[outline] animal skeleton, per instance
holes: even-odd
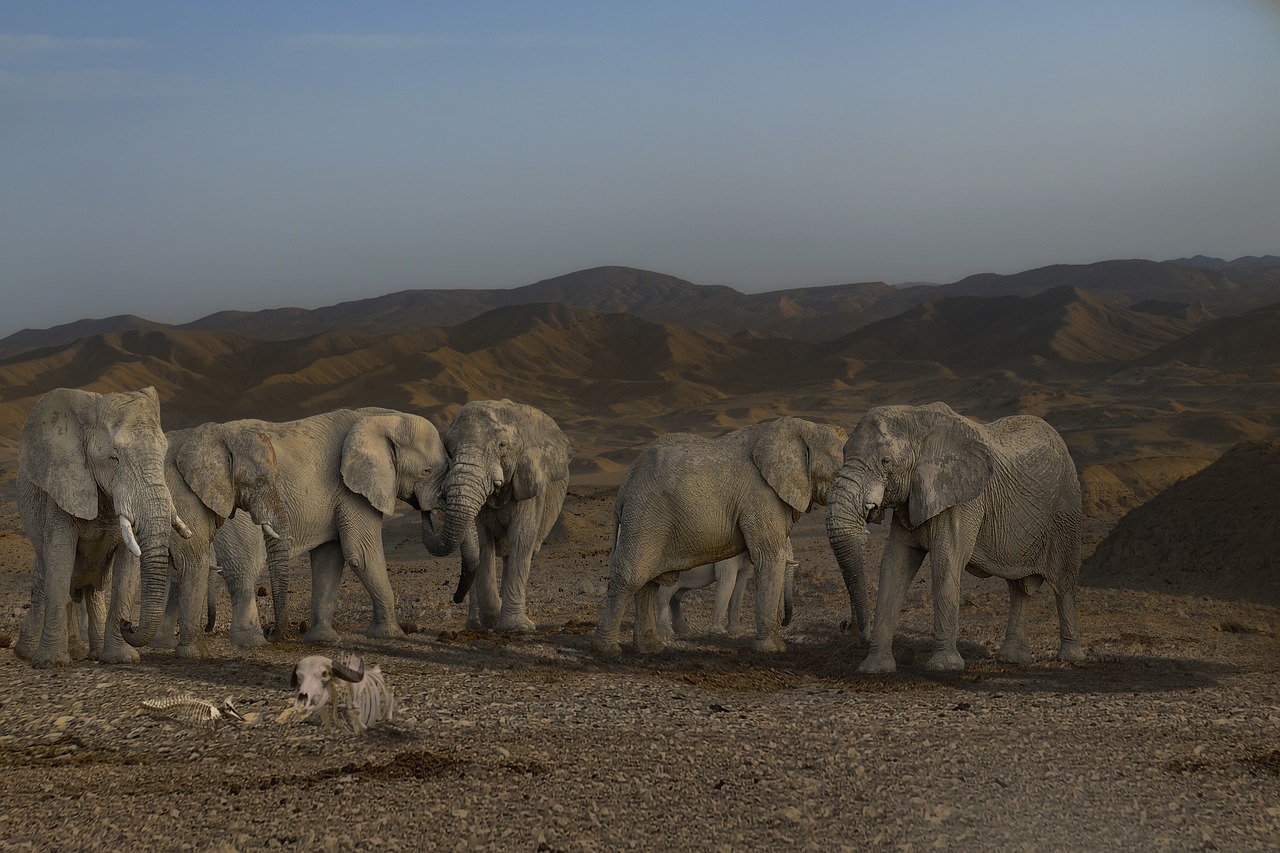
[[[290,683],[297,692],[293,706],[280,715],[276,722],[282,723],[305,719],[318,711],[326,729],[345,728],[357,734],[379,721],[393,719],[394,695],[386,685],[379,666],[366,667],[362,659],[353,655],[340,662],[320,654],[303,658],[295,666]]]
[[[251,722],[236,710],[229,696],[220,707],[211,702],[197,698],[188,693],[164,698],[143,700],[142,705],[154,714],[171,718],[193,725],[199,725],[212,729],[222,722],[231,721],[246,723]]]

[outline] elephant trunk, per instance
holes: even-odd
[[[434,556],[447,556],[458,548],[468,530],[472,527],[483,503],[487,499],[492,487],[486,481],[482,473],[485,468],[476,462],[463,458],[454,461],[444,486],[444,525],[442,535],[437,532],[439,509],[427,509],[422,512],[422,536],[424,545]]]
[[[287,528],[283,530],[273,527],[274,536],[267,532],[268,525],[264,525],[264,539],[266,548],[268,572],[270,577],[275,628],[274,638],[280,639],[288,635],[287,624],[289,564],[292,550],[292,538]]]
[[[167,490],[161,495],[152,495],[145,500],[147,511],[138,524],[132,525],[135,540],[139,550],[141,603],[140,625],[136,626],[122,621],[121,632],[126,642],[133,647],[147,646],[154,638],[162,618],[168,594],[170,570],[170,538],[173,534],[174,514],[172,503]],[[122,520],[129,516],[122,511]]]
[[[862,495],[864,490],[842,473],[830,495],[827,520],[827,533],[830,545],[840,567],[851,604],[851,628],[855,627],[864,640],[869,637],[869,599],[866,582],[866,549],[868,538]]]
[[[458,584],[454,596],[454,603],[461,604],[473,585],[479,563],[479,545],[478,534],[473,523],[461,542],[461,558],[462,566]]]

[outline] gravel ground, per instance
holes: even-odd
[[[590,633],[606,587],[612,490],[575,485],[564,521],[535,563],[529,608],[541,631],[524,637],[484,636],[461,630],[462,610],[450,602],[457,563],[425,555],[408,514],[392,520],[385,534],[405,640],[366,640],[369,601],[353,578],[345,579],[338,626],[348,650],[380,664],[401,705],[394,721],[357,735],[329,733],[315,724],[277,725],[273,720],[291,701],[287,677],[294,660],[320,650],[294,641],[251,652],[229,646],[224,612],[203,661],[178,661],[170,652],[146,651],[137,666],[106,666],[91,662],[39,672],[0,649],[0,672],[11,685],[0,696],[0,849],[224,850],[269,848],[566,850],[665,849],[1264,850],[1280,848],[1280,609],[1158,590],[1082,588],[1079,605],[1089,659],[1079,666],[1053,663],[1057,628],[1047,589],[1034,599],[1036,663],[1016,668],[993,661],[1006,619],[1003,583],[965,577],[960,628],[966,673],[939,677],[922,671],[932,617],[923,572],[911,589],[896,650],[902,665],[895,676],[856,675],[864,650],[836,631],[848,603],[818,515],[803,518],[795,538],[799,560],[797,613],[785,655],[758,655],[745,637],[681,639],[660,655],[603,661],[589,652]],[[0,506],[0,632],[15,637],[30,593],[30,550],[7,499]],[[262,716],[264,722],[207,729],[152,715],[141,700],[187,693]],[[309,582],[301,562],[295,564],[290,612],[305,620]],[[710,591],[688,597],[691,624],[706,624]]]

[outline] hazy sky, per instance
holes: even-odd
[[[414,287],[512,287],[600,264],[635,266],[748,291],[869,280],[950,282],[972,273],[1121,258],[1280,253],[1280,4],[1263,0],[1091,0],[980,2],[772,2],[685,0],[550,2],[64,2],[5,0],[0,30],[0,333],[122,313],[181,323],[220,309],[325,305]]]

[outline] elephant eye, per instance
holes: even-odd
[[[891,467],[892,463],[892,459],[886,456],[881,459],[882,466],[886,468]]]
[[[501,440],[498,444],[498,448],[501,450],[505,450],[507,447],[507,442]]]

